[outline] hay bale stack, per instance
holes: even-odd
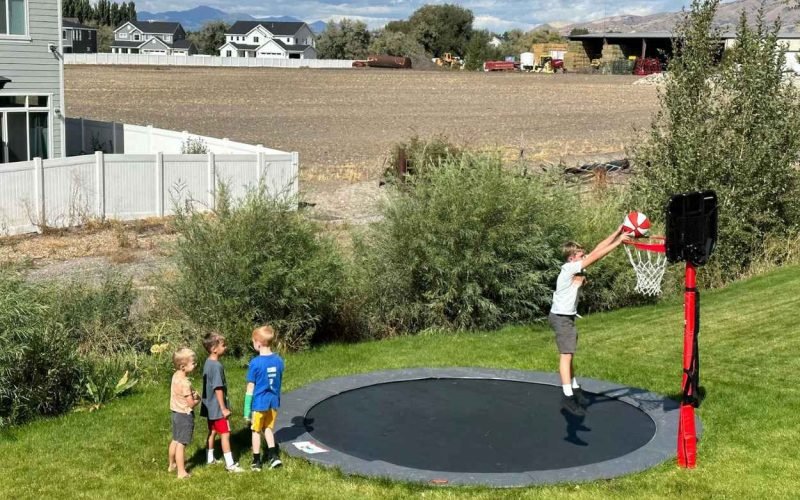
[[[608,62],[616,60],[625,58],[624,54],[620,45],[614,44],[604,44],[603,46],[601,59],[605,62]]]
[[[531,51],[534,53],[535,63],[540,65],[540,58],[543,56],[550,56],[550,51],[561,51],[565,52],[568,51],[568,43],[537,43],[532,45]]]
[[[591,67],[591,60],[585,49],[583,42],[577,41],[572,41],[568,43],[567,52],[565,56],[565,65],[568,70],[573,71],[577,71]]]

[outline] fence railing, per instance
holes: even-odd
[[[182,153],[182,148],[189,138],[201,140],[210,151],[219,154],[259,153],[278,154],[283,152],[278,150],[266,148],[262,145],[254,145],[232,141],[226,138],[221,139],[203,136],[185,131],[178,132],[149,126],[140,126],[121,123],[100,121],[81,118],[66,118],[66,156],[75,156],[101,150],[107,153],[124,154],[150,154],[158,151],[170,154]]]
[[[92,54],[71,54],[64,54],[64,64],[115,65],[147,65],[170,66],[198,66],[221,67],[256,67],[333,69],[352,68],[353,60],[307,59],[255,58],[208,56],[195,55],[191,56],[176,56],[141,54],[98,53]]]
[[[214,209],[219,184],[224,182],[234,199],[241,198],[250,187],[263,183],[271,196],[295,196],[298,192],[299,157],[297,153],[269,153],[262,151],[252,154],[108,154],[98,153],[75,157],[0,164],[0,233],[15,234],[39,231],[46,227],[65,227],[82,224],[88,221],[109,218],[125,220],[172,215],[175,207],[190,204],[201,209]]]

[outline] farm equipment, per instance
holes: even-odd
[[[633,72],[635,75],[644,76],[656,73],[662,72],[662,67],[661,63],[658,58],[637,58],[635,64]]]
[[[412,66],[412,60],[408,57],[381,55],[369,55],[366,60],[357,60],[353,62],[352,67],[372,67],[379,68],[402,69],[410,69]]]
[[[440,57],[431,59],[437,66],[446,67],[456,67],[460,68],[463,67],[463,61],[459,56],[454,56],[450,53],[445,53]]]
[[[483,65],[483,71],[487,72],[498,71],[515,71],[519,69],[519,63],[512,61],[485,61]]]
[[[566,72],[566,68],[563,59],[555,59],[549,56],[541,56],[539,60],[539,64],[534,67],[534,72],[547,73],[556,73],[560,70],[564,73]]]

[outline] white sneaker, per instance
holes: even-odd
[[[234,463],[234,464],[230,466],[226,466],[226,470],[229,472],[234,473],[240,473],[244,472],[244,469],[240,467],[238,463]]]
[[[283,465],[280,459],[278,458],[273,458],[269,463],[269,469],[274,469],[282,466]]]

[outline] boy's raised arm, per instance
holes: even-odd
[[[598,244],[581,262],[584,269],[603,258],[615,248],[624,241],[630,239],[630,236],[622,232],[623,225],[621,225],[605,239]]]

